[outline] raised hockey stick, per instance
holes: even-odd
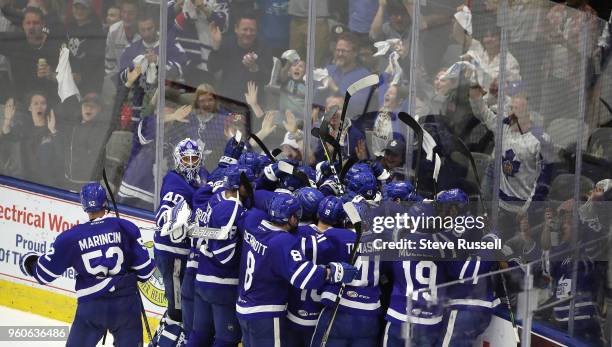
[[[348,87],[345,94],[338,132],[336,137],[336,141],[340,143],[341,138],[344,126],[346,115],[351,97],[358,92],[367,88],[375,86],[379,83],[379,76],[376,74],[372,74],[355,82]]]
[[[356,236],[355,242],[349,256],[349,264],[354,265],[356,261],[358,249],[361,241],[362,233],[362,221],[358,211],[352,202],[348,202],[342,205],[346,213],[355,228]],[[345,289],[345,284],[342,282],[332,309],[332,315],[321,341],[320,347],[325,347],[327,343],[336,316],[339,308],[341,299]]]
[[[118,219],[120,217],[114,196],[109,184],[104,166],[102,172],[104,182],[112,202],[115,215]],[[146,314],[143,301],[141,296],[139,292],[138,299],[140,304],[141,312],[142,317],[144,321],[146,331],[150,342],[153,340],[148,320]],[[105,331],[102,342],[103,346],[105,344],[107,331]],[[140,289],[137,284],[137,289],[140,293]]]
[[[263,142],[257,135],[251,133],[250,138],[254,140],[258,146],[259,146],[269,159],[273,162],[277,162],[277,161],[274,155],[269,151],[267,147]]]
[[[318,128],[314,128],[311,130],[311,134],[319,139],[321,143],[323,150],[325,156],[335,181],[338,186],[339,193],[340,195],[344,195],[344,189],[341,181],[336,170],[336,168],[328,151],[327,148],[326,144],[318,130],[320,130]]]
[[[417,136],[417,156],[415,166],[415,172],[413,181],[414,183],[414,190],[418,193],[419,174],[421,161],[421,155],[423,143],[423,130],[419,123],[411,116],[405,112],[401,112],[397,115],[401,122],[402,122],[414,131]]]
[[[325,113],[322,119],[320,127],[311,129],[311,135],[320,139],[332,145],[334,152],[329,157],[334,160],[338,156],[338,161],[342,167],[343,158],[342,157],[342,148],[337,140],[329,134],[330,125],[329,127],[329,120],[338,112],[339,108],[337,105],[334,105]]]

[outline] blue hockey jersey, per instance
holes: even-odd
[[[163,179],[160,195],[160,205],[156,214],[156,221],[157,229],[154,236],[155,248],[155,253],[162,252],[186,259],[190,251],[191,246],[188,239],[175,243],[170,240],[170,236],[160,236],[160,228],[167,222],[173,207],[181,201],[184,200],[191,204],[196,187],[188,183],[181,175],[174,171],[169,171]]]
[[[33,275],[40,284],[48,284],[62,275],[69,267],[73,267],[77,273],[75,288],[78,301],[83,302],[99,297],[114,290],[115,286],[125,287],[133,284],[136,291],[136,280],[145,281],[154,273],[154,265],[147,251],[144,247],[138,227],[128,221],[107,215],[79,225],[60,233],[46,254],[39,258]]]
[[[242,202],[235,197],[231,197],[227,195],[228,191],[224,190],[215,194],[210,200],[206,206],[195,206],[198,223],[201,226],[205,226],[213,228],[220,228],[228,225],[234,215],[234,222],[230,236],[227,240],[207,240],[205,247],[200,248],[202,255],[200,259],[196,279],[196,283],[204,287],[215,287],[236,286],[238,283],[238,270],[240,250],[239,236],[236,231],[236,222],[242,218],[246,210],[242,205]],[[236,290],[234,288],[227,290]]]
[[[448,299],[447,303],[449,307],[482,311],[490,311],[500,304],[500,299],[495,296],[493,280],[492,276],[478,277],[494,271],[495,262],[484,260],[478,255],[474,255],[463,261],[448,261],[449,271],[453,279],[461,280],[466,279],[462,282],[451,286],[447,289]]]
[[[321,288],[325,282],[326,272],[324,266],[318,266],[307,260],[299,249],[301,240],[298,236],[285,231],[264,220],[259,225],[247,224],[241,228],[243,238],[239,282],[239,294],[236,305],[237,316],[242,319],[253,319],[285,316],[288,297],[288,287],[293,286],[302,289]]]
[[[354,265],[359,270],[354,280],[346,285],[340,303],[339,312],[346,312],[358,314],[366,314],[375,315],[379,313],[381,308],[379,283],[380,267],[380,256],[359,256]],[[312,253],[317,253],[317,263],[324,264],[331,262],[348,262],[353,247],[356,239],[356,233],[352,230],[337,228],[330,228],[321,235],[319,235]],[[326,285],[321,294],[322,303],[326,306],[333,306],[339,292],[340,284]]]
[[[291,322],[301,327],[315,327],[320,313],[322,309],[321,298],[320,294],[317,289],[300,289],[290,286],[289,293],[287,311],[287,319]],[[317,236],[320,230],[313,223],[308,225],[302,225],[298,227],[297,235],[301,237],[300,244],[300,248],[309,260],[316,264],[318,259],[317,256],[316,247],[310,246],[317,243]],[[315,253],[309,250],[315,249]]]
[[[439,286],[454,279],[449,270],[451,262],[444,259],[452,259],[456,257],[456,252],[447,250],[422,249],[406,255],[406,261],[385,262],[385,272],[390,273],[393,280],[393,286],[389,305],[385,320],[395,323],[409,322],[415,324],[433,326],[441,323],[443,318],[445,302],[448,289],[444,287],[439,288]],[[406,234],[405,237],[418,243],[422,239],[436,242],[452,240],[453,233],[441,232],[435,234],[415,232]],[[408,304],[410,304],[410,312],[408,312]],[[410,297],[410,303],[406,300]]]

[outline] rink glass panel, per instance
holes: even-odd
[[[199,47],[188,46],[190,37],[176,32],[175,19],[185,11],[179,8],[162,9],[148,2],[141,2],[135,14],[151,13],[166,51],[166,66],[173,58],[169,47],[178,42],[185,45],[185,55],[194,54],[197,64],[182,63],[181,69],[167,70],[163,79],[141,77],[127,93],[121,94],[116,70],[105,71],[98,90],[102,105],[92,137],[74,136],[82,118],[80,102],[69,98],[62,106],[58,102],[55,89],[44,91],[46,98],[37,97],[35,109],[27,95],[36,90],[28,90],[16,96],[15,116],[8,126],[14,136],[2,135],[0,172],[4,175],[70,191],[78,191],[83,181],[101,180],[102,164],[106,170],[112,189],[120,202],[152,211],[158,201],[161,182],[166,171],[174,167],[172,155],[175,144],[185,137],[197,137],[203,148],[205,168],[213,171],[228,139],[239,129],[257,134],[264,124],[271,124],[263,141],[270,150],[280,148],[285,139],[285,108],[291,107],[297,121],[302,124],[302,137],[287,137],[300,148],[303,163],[310,163],[320,147],[318,139],[310,136],[310,128],[320,126],[322,117],[312,117],[311,109],[325,109],[328,93],[314,77],[303,85],[297,73],[291,88],[287,88],[289,80],[271,79],[269,74],[260,76],[256,101],[265,114],[259,118],[246,100],[247,84],[227,85],[230,78],[210,76],[197,59]],[[593,71],[594,50],[605,23],[601,20],[566,7],[561,17],[570,19],[570,25],[560,32],[556,3],[544,1],[517,2],[499,1],[497,5],[472,7],[472,38],[483,44],[497,38],[500,54],[506,56],[506,69],[490,64],[506,83],[497,85],[497,97],[490,97],[492,81],[486,78],[482,81],[490,107],[505,106],[516,94],[525,93],[532,128],[541,128],[550,141],[547,163],[553,166],[545,201],[533,202],[523,223],[530,242],[539,243],[547,208],[558,218],[557,209],[568,199],[580,200],[601,179],[610,177],[610,134],[604,126],[612,117],[600,98],[612,103],[612,68],[609,63],[602,71]],[[473,213],[487,213],[496,229],[508,234],[507,240],[520,233],[521,223],[499,205],[500,182],[519,166],[507,151],[501,118],[491,132],[481,124],[465,133],[473,112],[468,97],[473,80],[460,69],[457,78],[440,79],[464,52],[467,40],[454,16],[461,1],[442,0],[432,1],[405,1],[409,19],[400,27],[401,59],[389,69],[390,74],[365,103],[351,102],[347,119],[358,120],[360,114],[369,111],[375,121],[363,128],[367,154],[371,158],[383,152],[394,133],[400,134],[407,143],[402,162],[393,171],[410,179],[415,171],[413,146],[414,134],[389,113],[404,111],[416,118],[428,132],[427,116],[434,115],[451,124],[444,130],[459,135],[476,161],[480,185],[464,154],[451,151],[442,156],[442,166],[437,188],[431,179],[422,178],[419,189],[425,194],[458,185],[447,178],[458,178],[473,197],[482,196],[483,205],[476,204]],[[278,57],[288,49],[296,49],[309,74],[316,68],[324,68],[338,50],[344,56],[344,47],[336,48],[335,22],[315,6],[314,11],[293,23],[289,20],[280,28],[268,27],[264,16],[257,19],[257,41],[270,48],[257,58]],[[389,65],[389,54],[374,58],[375,47],[363,44],[357,55],[358,64],[382,76]],[[552,318],[550,310],[536,310],[554,297],[551,283],[543,282],[534,300],[529,300],[533,319],[548,324]],[[385,106],[385,97],[398,66],[402,69],[391,112]],[[154,119],[152,137],[138,137],[139,121],[157,114],[165,115]],[[26,79],[27,69],[8,72],[6,61],[0,71],[13,82]],[[193,105],[186,124],[171,116],[185,105]],[[75,48],[62,36],[51,32],[47,40],[58,48],[65,42],[70,50]],[[0,101],[5,106],[14,88],[8,82],[1,88]],[[232,15],[221,40],[231,40],[237,17]],[[290,44],[292,25],[311,37],[295,35],[301,49]],[[568,223],[577,231],[580,224],[578,211],[572,210]],[[423,159],[420,167],[423,177],[431,177],[432,164]],[[56,136],[47,133],[51,108],[54,112]],[[82,72],[103,69],[102,65],[85,62]],[[569,249],[574,251],[583,240],[577,232]],[[101,44],[107,40],[104,33],[87,39]],[[520,68],[520,79],[509,67],[515,60]],[[57,52],[44,59],[52,65],[57,63]],[[10,107],[1,107],[3,124]],[[154,98],[155,93],[163,84],[163,97]],[[57,14],[67,13],[66,4],[61,4]],[[215,106],[203,106],[209,96]],[[511,286],[510,291],[522,292],[524,288]],[[222,71],[235,76],[237,70]],[[203,95],[201,105],[196,98],[198,94]],[[506,108],[497,112],[508,116]],[[161,26],[160,13],[166,18]],[[38,69],[38,59],[31,69]]]

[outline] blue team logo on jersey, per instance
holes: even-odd
[[[515,175],[519,170],[521,164],[520,161],[516,160],[515,161],[516,155],[512,149],[508,149],[505,153],[502,159],[502,167],[503,171],[506,176],[514,177]]]

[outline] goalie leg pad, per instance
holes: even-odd
[[[168,302],[167,311],[170,318],[175,321],[180,322],[182,321],[180,289],[184,274],[186,265],[186,260],[178,258],[159,252],[155,258],[156,265],[162,276],[164,286],[165,296]]]

